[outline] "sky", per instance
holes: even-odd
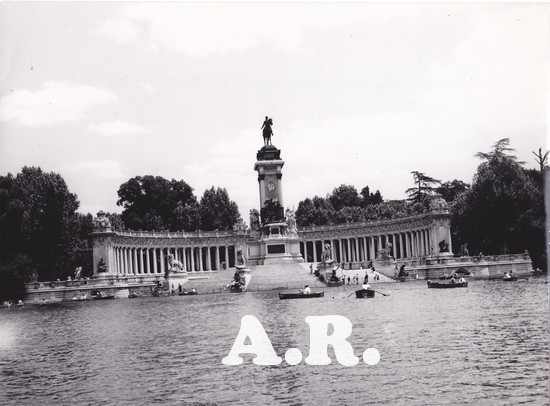
[[[0,175],[16,174],[26,165],[61,174],[80,201],[80,212],[122,211],[116,204],[118,186],[136,176],[151,175],[188,182],[198,199],[210,187],[224,187],[247,223],[249,210],[260,206],[255,160],[263,141],[260,128],[266,115],[273,118],[273,144],[282,151],[284,207],[295,208],[307,197],[324,196],[341,184],[380,191],[384,199],[402,199],[413,184],[412,170],[445,181],[457,179],[470,183],[480,162],[473,154],[488,151],[497,140],[507,137],[527,168],[538,168],[532,151],[548,150],[550,67],[549,4],[478,4],[272,3],[207,3],[5,2],[0,4]]]

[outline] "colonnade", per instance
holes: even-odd
[[[430,228],[423,228],[421,229],[376,235],[350,236],[327,239],[321,238],[308,238],[303,240],[301,244],[301,252],[306,262],[321,262],[321,252],[322,254],[325,244],[330,244],[333,259],[337,262],[364,262],[375,259],[378,251],[387,247],[391,243],[390,255],[396,259],[420,257],[438,254],[439,248],[434,246],[435,243]],[[448,240],[450,243],[450,236]]]
[[[216,271],[227,268],[235,264],[236,249],[234,245],[214,246],[182,247],[144,247],[124,246],[114,245],[112,248],[112,255],[109,268],[109,273],[120,274],[133,274],[137,275],[158,274],[163,275],[170,266],[168,262],[169,255],[173,255],[175,260],[182,263],[186,271],[191,272]]]

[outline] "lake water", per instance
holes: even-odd
[[[471,281],[468,288],[445,290],[427,289],[425,281],[376,285],[377,289],[391,294],[366,300],[347,297],[357,287],[325,288],[325,298],[280,301],[276,292],[207,295],[68,303],[48,308],[13,308],[0,310],[0,405],[62,405],[237,404],[260,405],[293,404],[450,405],[549,404],[549,317],[548,286],[542,278],[512,283],[497,281]],[[225,366],[221,361],[229,352],[238,333],[242,315],[252,314],[261,321],[278,355],[283,357],[288,348],[297,347],[307,356],[309,343],[309,327],[304,320],[309,315],[343,315],[353,323],[353,332],[349,339],[358,357],[369,347],[375,347],[382,357],[377,365],[369,366],[362,361],[355,367],[340,366],[331,349],[332,364],[325,366],[298,365],[256,366],[247,355],[242,366]]]

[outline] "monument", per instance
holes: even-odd
[[[94,240],[93,251],[93,261],[94,277],[103,277],[114,267],[112,255],[112,241],[115,234],[112,230],[110,221],[104,212],[100,210],[97,214],[97,217],[93,219],[93,231],[91,235]]]
[[[257,241],[249,244],[249,261],[258,265],[304,262],[300,250],[300,240],[298,236],[294,212],[288,208],[285,214],[283,197],[282,170],[285,162],[281,158],[281,151],[271,143],[273,119],[266,116],[261,128],[264,141],[264,145],[257,153],[254,169],[258,174],[260,205],[260,214],[259,225],[255,222]]]

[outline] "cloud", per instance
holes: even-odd
[[[12,121],[26,127],[37,127],[69,122],[74,122],[84,119],[93,108],[100,105],[115,103],[119,101],[118,96],[103,89],[86,85],[74,85],[67,82],[50,81],[43,84],[42,88],[34,92],[25,89],[15,90],[0,99],[0,121]]]
[[[112,160],[92,160],[90,161],[77,162],[64,165],[59,168],[59,172],[71,174],[84,174],[88,177],[115,179],[120,179],[127,176],[127,171],[125,166],[120,162]]]
[[[195,57],[203,57],[213,54],[226,54],[230,52],[239,52],[267,42],[286,52],[295,52],[300,51],[305,31],[344,25],[359,21],[361,17],[347,8],[327,4],[313,9],[303,5],[288,5],[280,4],[276,6],[263,4],[183,4],[179,3],[160,4],[127,5],[119,15],[100,24],[94,33],[113,39],[118,44],[130,44],[143,49],[156,50],[160,48],[183,53]]]
[[[87,130],[103,136],[109,137],[120,136],[130,136],[135,135],[146,134],[147,132],[144,128],[134,123],[117,120],[112,122],[105,122],[98,124],[91,123],[87,125]]]

